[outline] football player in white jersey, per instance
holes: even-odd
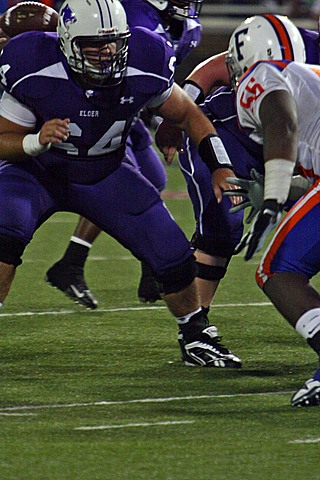
[[[262,208],[256,216],[248,233],[243,237],[238,250],[244,249],[245,260],[251,259],[254,254],[261,249],[268,233],[278,225],[276,232],[265,252],[256,272],[257,283],[284,317],[320,356],[320,295],[310,283],[311,278],[320,271],[320,233],[319,225],[320,203],[320,66],[294,62],[277,49],[278,42],[274,42],[267,16],[256,16],[248,19],[235,30],[230,39],[227,61],[231,81],[237,92],[237,110],[240,126],[248,130],[253,139],[263,144],[265,165],[264,195]],[[293,406],[303,406],[320,405],[320,368],[293,396],[291,401]],[[283,206],[287,199],[292,175],[295,168],[314,184],[290,210],[279,223]],[[305,59],[297,36],[279,37],[283,43],[289,45],[291,51],[301,56],[301,63]]]

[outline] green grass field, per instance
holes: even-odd
[[[17,270],[15,282],[5,305],[1,310],[0,479],[5,480],[263,480],[320,480],[320,457],[319,408],[294,409],[290,405],[290,396],[316,369],[316,356],[273,308],[255,284],[254,275],[257,259],[246,264],[241,257],[235,257],[219,290],[210,314],[211,323],[217,324],[226,345],[243,360],[243,369],[237,370],[188,368],[181,363],[176,339],[177,327],[162,301],[152,306],[140,305],[136,294],[140,271],[139,263],[128,252],[103,233],[92,248],[86,271],[87,280],[99,301],[99,309],[93,312],[83,310],[57,290],[46,285],[43,280],[46,271],[63,253],[77,220],[75,215],[61,213],[54,216],[38,231],[25,253],[23,265]],[[170,198],[167,203],[176,220],[190,237],[194,228],[190,200]],[[184,191],[184,181],[176,166],[168,170],[169,178],[168,191]]]

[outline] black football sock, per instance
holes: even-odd
[[[79,267],[83,269],[90,250],[90,247],[78,243],[71,240],[61,260],[62,263]]]
[[[152,269],[149,264],[143,261],[141,261],[141,275],[145,277],[153,277],[154,275],[154,273]]]

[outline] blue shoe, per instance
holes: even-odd
[[[320,406],[320,367],[313,377],[305,382],[304,386],[293,395],[291,401],[292,406],[303,407],[316,406]]]

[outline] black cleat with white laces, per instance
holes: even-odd
[[[52,266],[46,273],[45,280],[48,284],[58,289],[75,302],[87,308],[92,310],[96,309],[99,304],[85,282],[83,268],[72,265],[72,266],[67,265],[60,261]]]
[[[302,388],[297,391],[291,398],[291,405],[294,406],[301,407],[320,406],[320,367],[313,377],[306,381]]]
[[[208,321],[206,316],[203,312],[202,315],[196,319],[195,325],[189,333],[187,325],[181,326],[178,335],[178,341],[182,355],[182,361],[188,366],[212,367],[223,368],[241,368],[241,360],[223,345],[221,343],[221,337],[218,336],[217,328],[212,325],[208,325]],[[198,330],[202,322],[204,328]],[[192,318],[190,322],[192,328]]]

